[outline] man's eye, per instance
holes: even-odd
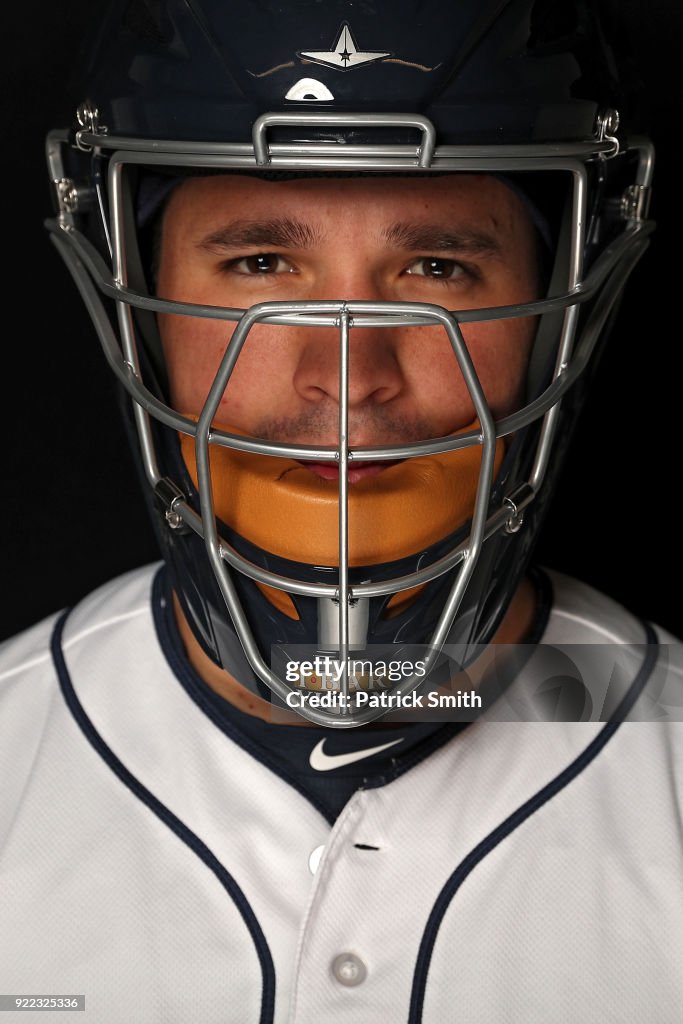
[[[263,253],[242,258],[242,259],[231,261],[230,266],[234,271],[248,275],[281,273],[286,272],[291,272],[291,268],[287,262],[278,254],[270,253]]]
[[[442,258],[430,257],[418,259],[407,268],[406,273],[421,276],[451,280],[464,276],[466,272],[460,263],[454,260]]]

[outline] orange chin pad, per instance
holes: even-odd
[[[247,453],[210,445],[210,463],[216,515],[246,540],[275,555],[299,562],[325,566],[338,566],[338,480],[323,479],[296,460]],[[380,564],[415,554],[461,527],[472,515],[479,476],[482,448],[479,444],[457,451],[405,460],[349,485],[349,564],[353,566]],[[180,434],[182,456],[197,487],[194,437]],[[496,443],[495,470],[497,474],[505,448],[500,438]],[[215,423],[214,428],[241,435],[245,432]],[[457,433],[477,428],[477,420]]]

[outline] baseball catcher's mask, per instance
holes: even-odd
[[[350,4],[317,5],[324,11],[279,4],[265,35],[257,3],[246,2],[232,22],[224,4],[137,3],[114,7],[98,39],[87,94],[73,128],[48,135],[48,162],[58,210],[47,226],[89,309],[107,360],[122,386],[158,536],[183,613],[204,651],[248,689],[281,699],[307,683],[289,680],[271,650],[309,649],[347,664],[350,656],[376,658],[420,647],[428,676],[443,648],[463,666],[476,646],[491,640],[522,577],[594,359],[627,278],[646,246],[652,226],[646,214],[654,157],[648,140],[626,135],[612,106],[620,98],[616,84],[589,74],[601,61],[605,34],[582,21],[580,48],[564,20],[561,38],[548,4],[467,2],[452,10],[434,2],[433,24],[416,42],[407,3],[387,5],[386,19],[366,16]],[[494,176],[521,200],[536,232],[543,288],[531,302],[455,310],[425,301],[356,301],[344,294],[324,301],[260,301],[244,309],[188,302],[159,294],[153,274],[163,202],[185,178],[212,175],[278,179],[378,177],[402,180],[464,174]],[[354,372],[354,339],[364,332],[409,331],[417,346],[438,333],[472,412],[467,422],[445,435],[357,446],[349,435],[349,392]],[[253,436],[221,412],[241,357],[266,331],[323,331],[338,358],[337,434],[333,444]],[[225,342],[200,406],[180,409],[172,399],[160,325],[166,317],[224,324]],[[513,408],[492,409],[468,345],[468,330],[497,321],[529,324],[530,344],[523,391]],[[329,708],[299,707],[315,723],[344,727],[359,725],[384,713],[356,702],[358,681],[345,670],[336,685],[343,700]],[[350,64],[339,65],[333,44],[342,22],[351,32]],[[403,694],[424,683],[423,673],[400,680]],[[353,475],[356,469],[380,463],[382,473]],[[312,474],[307,464],[337,468]]]

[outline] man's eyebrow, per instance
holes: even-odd
[[[445,251],[456,251],[475,256],[501,256],[501,244],[495,236],[482,231],[465,228],[457,230],[450,230],[439,224],[431,224],[400,222],[395,224],[384,233],[385,241],[394,246],[401,248],[434,252]]]
[[[254,247],[275,248],[309,248],[316,244],[320,237],[318,230],[310,224],[290,219],[275,219],[266,220],[236,220],[222,226],[203,237],[196,243],[197,247],[217,255],[223,251]]]

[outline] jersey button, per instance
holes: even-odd
[[[325,848],[324,845],[319,845],[310,853],[308,863],[311,874],[315,875],[316,873]]]
[[[333,974],[337,981],[346,986],[352,987],[361,984],[365,979],[367,975],[367,970],[363,961],[352,953],[345,952],[336,956],[331,965]]]

